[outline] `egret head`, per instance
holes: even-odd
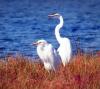
[[[54,13],[49,15],[48,16],[48,17],[53,18],[60,18],[61,15],[58,13]]]
[[[48,44],[46,40],[38,40],[37,42],[33,42],[33,46],[34,45],[40,46],[38,45],[43,46],[45,46],[43,45]]]

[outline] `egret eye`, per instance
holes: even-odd
[[[43,42],[38,42],[38,44],[41,44]]]

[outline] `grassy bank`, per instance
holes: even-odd
[[[8,61],[4,61],[0,60],[0,89],[100,89],[100,54],[98,53],[94,55],[78,54],[72,58],[72,59],[69,64],[67,64],[65,68],[61,65],[60,66],[56,73],[52,72],[49,73],[44,69],[42,64],[38,62],[34,62],[30,61],[26,58],[18,56],[16,57],[7,57],[6,60]]]

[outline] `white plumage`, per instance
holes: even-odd
[[[59,64],[57,64],[61,62],[60,61],[57,54],[56,50],[53,48],[52,44],[49,43],[45,40],[40,40],[35,43],[32,43],[37,45],[37,53],[40,58],[42,61],[44,65],[44,68],[49,71],[50,70],[54,70],[54,72]]]
[[[64,22],[63,19],[63,18],[60,14],[56,13],[54,14],[49,15],[49,17],[51,17],[56,18],[60,20],[60,23],[56,26],[55,31],[55,35],[57,40],[60,45],[57,51],[58,51],[61,58],[62,62],[65,67],[66,63],[68,63],[71,58],[71,46],[70,39],[63,37],[61,37],[59,32],[61,28],[62,27]]]

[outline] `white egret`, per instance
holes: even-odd
[[[58,65],[59,62],[60,64],[60,61],[57,54],[56,50],[53,48],[52,44],[49,43],[45,40],[40,40],[34,43],[33,44],[33,45],[37,45],[37,53],[40,58],[42,61],[44,65],[44,67],[47,71],[52,70],[54,70],[55,71]]]
[[[60,45],[57,51],[58,51],[59,54],[61,58],[62,62],[65,67],[66,63],[68,63],[71,57],[71,46],[70,39],[63,37],[61,37],[59,32],[62,27],[64,22],[63,19],[63,18],[60,14],[56,13],[55,14],[47,15],[52,18],[56,18],[60,20],[60,22],[55,28],[55,35],[57,40]]]

